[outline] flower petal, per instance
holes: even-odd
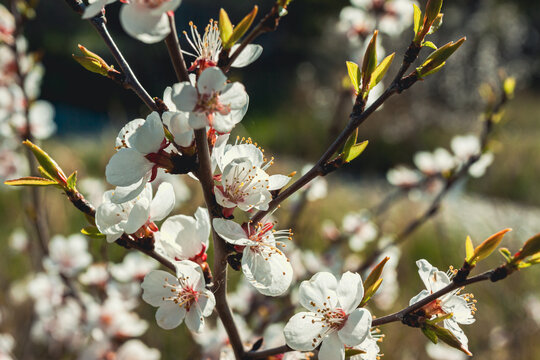
[[[322,343],[318,356],[319,360],[345,360],[345,349],[339,337],[336,333],[332,333],[325,338]]]
[[[288,184],[291,179],[289,176],[282,175],[278,174],[274,175],[269,176],[269,182],[268,186],[269,186],[268,190],[272,191],[273,190],[277,190],[282,188],[286,185]]]
[[[144,124],[138,129],[133,137],[132,145],[138,151],[143,154],[155,153],[159,150],[164,139],[165,135],[160,116],[157,112],[153,112],[148,115]]]
[[[242,269],[247,280],[262,294],[268,296],[279,296],[286,292],[290,285],[292,280],[292,268],[286,256],[281,252],[272,251],[271,253],[262,249],[254,251],[249,246],[244,249],[242,260]]]
[[[133,140],[132,136],[135,134],[136,130],[140,127],[145,123],[145,119],[138,118],[129,122],[120,130],[118,135],[116,139],[115,146],[119,148],[126,147],[133,147],[132,140]]]
[[[154,198],[151,203],[150,208],[150,219],[153,221],[159,221],[163,219],[171,212],[175,205],[175,196],[173,186],[167,182],[162,182],[159,186]]]
[[[225,86],[219,98],[220,102],[225,105],[229,105],[232,110],[236,110],[241,109],[245,106],[248,100],[246,91],[243,85],[238,82],[234,82]]]
[[[244,49],[231,65],[233,67],[237,68],[241,68],[246,66],[252,63],[258,59],[262,53],[263,47],[259,45],[255,44],[248,44]],[[231,49],[231,54],[235,52],[240,45],[236,43]]]
[[[204,324],[204,319],[199,305],[200,304],[196,303],[191,306],[188,312],[187,310],[185,321],[187,326],[190,330],[194,332],[199,333],[203,330]]]
[[[109,183],[116,186],[128,186],[138,182],[152,169],[153,163],[146,159],[142,154],[135,150],[124,148],[126,149],[121,149],[111,157],[106,167],[106,178]]]
[[[148,11],[147,7],[136,2],[132,2],[131,4],[122,6],[119,16],[122,27],[129,35],[145,43],[155,43],[161,41],[169,34],[170,30],[167,15],[164,13],[152,15]]]
[[[164,124],[168,126],[168,128],[173,136],[175,143],[179,145],[184,147],[188,147],[192,143],[194,138],[194,134],[193,130],[189,125],[189,114],[184,112],[166,112],[162,115]]]
[[[175,105],[176,105],[177,109],[181,111],[188,112],[193,111],[198,101],[198,96],[196,88],[188,82],[184,82],[173,85],[172,100]]]
[[[213,225],[214,229],[218,234],[221,237],[226,241],[232,244],[242,246],[249,245],[253,244],[253,241],[249,240],[245,232],[241,226],[235,222],[230,220],[220,219],[222,218],[213,219]]]
[[[296,314],[289,320],[284,329],[283,332],[288,346],[295,350],[302,351],[307,351],[315,349],[323,339],[321,335],[326,329],[322,327],[322,321],[316,321],[321,319],[318,314],[310,312],[301,312]]]
[[[141,180],[131,185],[124,187],[118,187],[114,190],[110,200],[112,202],[118,204],[124,203],[134,199],[143,191],[147,183],[151,176],[151,172],[147,172],[141,179]]]
[[[345,324],[343,328],[338,331],[339,338],[345,345],[350,346],[354,346],[359,344],[363,342],[366,338],[370,332],[372,321],[372,316],[368,310],[364,309],[357,309],[350,313]]]
[[[142,299],[147,303],[153,306],[158,307],[166,302],[162,298],[171,296],[171,292],[169,287],[165,287],[164,285],[166,282],[177,285],[178,283],[177,279],[169,273],[161,270],[153,270],[145,276],[144,280],[141,285],[143,290]]]
[[[199,112],[190,112],[188,122],[190,127],[194,129],[200,129],[204,128],[209,125],[209,121],[207,116],[205,113]]]
[[[337,280],[331,273],[325,272],[319,272],[313,276],[310,280],[302,282],[299,288],[299,298],[300,302],[305,308],[316,312],[318,309],[327,307],[334,308],[337,303],[337,297],[336,293],[337,285]]]
[[[155,317],[158,325],[165,330],[169,330],[175,328],[181,324],[186,314],[185,308],[176,304],[172,301],[169,301],[164,304],[160,306],[156,312]]]
[[[200,94],[209,94],[222,91],[226,84],[227,78],[223,73],[218,67],[209,67],[203,71],[199,78],[197,82],[197,88]]]
[[[337,295],[339,300],[340,307],[348,314],[358,307],[364,295],[364,291],[361,276],[357,273],[353,273],[348,271],[342,275],[338,287],[337,291]]]

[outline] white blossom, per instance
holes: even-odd
[[[93,259],[88,251],[88,240],[82,234],[73,234],[66,238],[66,237],[59,235],[54,236],[49,243],[49,253],[48,257],[44,259],[44,266],[50,271],[57,271],[65,276],[72,277],[90,264]]]
[[[147,225],[152,231],[157,231],[157,227],[152,222],[164,219],[174,207],[174,192],[170,183],[162,183],[159,187],[154,198],[152,200],[152,188],[150,184],[146,184],[144,190],[134,199],[124,203],[118,204],[113,202],[114,190],[107,191],[103,196],[103,203],[97,208],[96,215],[96,225],[102,234],[106,234],[108,242],[112,242],[120,238],[123,233],[130,234],[136,233],[143,225]]]
[[[126,342],[120,346],[116,354],[115,360],[159,360],[161,356],[160,351],[154,348],[150,348],[141,341],[136,339],[133,339]]]
[[[338,283],[332,274],[324,272],[316,273],[309,281],[302,281],[299,292],[299,300],[303,307],[310,311],[296,314],[289,321],[285,327],[284,334],[288,346],[295,350],[304,351],[309,351],[314,349],[322,343],[318,355],[320,360],[337,360],[345,358],[345,346],[355,346],[361,344],[366,338],[370,332],[372,317],[368,310],[358,308],[364,294],[361,277],[356,273],[346,272]]]
[[[174,138],[175,143],[183,147],[187,147],[191,145],[194,139],[194,134],[193,129],[189,124],[189,113],[187,112],[179,111],[172,99],[173,93],[180,91],[181,83],[177,83],[171,87],[166,88],[163,95],[163,101],[169,110],[162,114],[163,122],[168,128]]]
[[[199,207],[196,212],[194,217],[183,215],[177,215],[167,218],[162,225],[158,236],[156,240],[156,245],[160,246],[166,256],[176,261],[183,260],[190,260],[198,263],[206,261],[206,251],[209,245],[209,237],[211,229],[210,224],[210,218],[207,209]]]
[[[188,81],[176,84],[173,88],[172,100],[179,111],[189,112],[189,125],[194,129],[200,129],[210,126],[220,133],[226,133],[231,131],[235,125],[241,121],[247,111],[248,103],[249,99],[243,85],[237,82],[231,83],[226,83],[227,78],[219,68],[215,67],[211,67],[204,70],[199,77],[195,86]]]
[[[452,314],[452,317],[443,321],[443,326],[452,332],[455,337],[461,342],[463,351],[470,354],[467,346],[468,340],[465,334],[458,325],[461,324],[465,325],[472,324],[475,320],[473,316],[475,308],[474,301],[469,294],[459,295],[460,289],[457,289],[446,294],[426,305],[423,308],[428,316],[434,317],[438,315]],[[452,280],[446,273],[439,270],[431,265],[428,261],[421,259],[416,262],[419,269],[418,272],[426,288],[410,300],[409,305],[413,304],[451,284]]]
[[[154,270],[148,274],[142,284],[143,292],[143,300],[154,307],[158,307],[156,314],[156,320],[158,325],[164,329],[173,329],[179,325],[185,320],[187,327],[194,332],[201,332],[204,325],[204,317],[210,316],[215,306],[215,299],[213,293],[205,288],[205,282],[203,273],[199,265],[189,260],[184,260],[176,264],[176,277],[169,273],[159,270]]]
[[[446,172],[454,168],[456,164],[454,157],[444,148],[436,148],[433,153],[422,151],[415,154],[413,160],[418,169],[427,175],[434,175]]]
[[[278,241],[281,239],[291,239],[291,234],[290,230],[273,231],[273,223],[258,224],[254,226],[250,224],[246,225],[246,229],[233,221],[216,218],[213,222],[214,229],[224,240],[236,246],[242,253],[242,270],[248,281],[261,293],[268,296],[279,296],[286,292],[290,285],[292,280],[292,268],[290,262],[282,251],[277,246],[284,246]]]
[[[417,186],[422,179],[421,174],[417,171],[409,168],[402,165],[398,165],[397,167],[390,169],[387,173],[386,177],[389,183],[395,186],[407,189]]]
[[[153,259],[138,252],[131,252],[126,255],[121,263],[111,265],[110,270],[113,277],[120,282],[125,282],[142,281],[147,274],[158,267],[158,263]]]
[[[124,30],[131,36],[145,43],[155,43],[164,39],[170,32],[170,28],[167,15],[167,12],[176,10],[181,5],[181,0],[131,0],[129,4],[123,5],[120,11],[120,22]]]

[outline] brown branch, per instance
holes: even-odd
[[[172,12],[167,13],[170,28],[170,32],[165,39],[165,42],[177,77],[180,82],[189,81],[189,76],[183,56],[179,42],[176,27],[174,13]]]
[[[242,342],[226,298],[227,286],[227,260],[228,252],[226,242],[217,234],[212,225],[212,234],[214,249],[214,262],[213,266],[214,284],[212,288],[216,301],[216,309],[225,329],[237,360],[242,360],[245,353]],[[205,200],[210,216],[211,223],[214,218],[221,217],[221,208],[216,202],[213,191],[214,183],[211,167],[211,163],[206,131],[205,129],[195,130],[195,138],[199,162],[199,167],[196,174],[201,184]]]
[[[292,351],[295,351],[285,344],[281,346],[264,350],[251,352],[247,352],[244,357],[244,359],[265,359],[271,356],[281,354]]]
[[[155,111],[159,110],[156,104],[152,98],[142,86],[125,59],[108,31],[106,24],[106,19],[103,11],[89,20],[92,25],[103,40],[117,62],[125,76],[125,86],[133,91],[147,106],[150,110]],[[68,5],[77,13],[82,15],[86,7],[81,0],[65,0]]]

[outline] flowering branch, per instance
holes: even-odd
[[[442,202],[451,189],[462,179],[466,177],[471,167],[480,160],[481,156],[487,145],[495,121],[495,117],[508,100],[508,96],[503,92],[499,101],[493,107],[484,120],[484,126],[481,134],[480,143],[480,150],[478,154],[471,156],[461,169],[446,179],[443,187],[431,202],[430,206],[426,209],[422,215],[412,221],[396,236],[394,241],[379,249],[377,249],[369,256],[365,260],[358,269],[358,272],[362,272],[368,269],[379,257],[387,248],[403,242],[419,228],[437,214],[440,208]]]
[[[252,219],[254,223],[261,221],[266,215],[278,207],[279,204],[307,184],[317,176],[324,176],[338,168],[341,164],[333,164],[328,162],[332,156],[347,140],[360,125],[391,96],[409,88],[418,80],[418,76],[414,72],[404,78],[403,75],[418,55],[420,48],[411,44],[406,53],[401,67],[390,86],[375,100],[371,106],[364,110],[365,103],[360,94],[357,97],[351,113],[349,117],[349,121],[346,126],[313,167],[299,179],[281,193],[269,203],[268,210],[257,212]]]
[[[133,91],[150,109],[155,111],[159,110],[158,107],[152,98],[142,86],[134,73],[118,48],[111,36],[106,25],[106,19],[103,11],[89,20],[92,25],[104,41],[120,67],[125,76],[125,86]],[[66,3],[76,12],[81,15],[84,13],[85,5],[81,0],[66,0]]]
[[[215,231],[212,225],[212,235],[214,247],[214,262],[213,266],[214,282],[212,289],[216,300],[216,309],[227,333],[231,345],[237,359],[242,359],[244,355],[244,351],[241,339],[226,298],[227,288],[227,261],[228,251],[226,243]],[[211,224],[214,218],[221,217],[221,211],[220,207],[216,202],[213,192],[214,183],[212,174],[210,157],[207,139],[206,129],[195,130],[195,140],[197,147],[199,163],[199,167],[196,174],[200,181],[206,203],[210,217]]]

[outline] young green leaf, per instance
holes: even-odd
[[[429,324],[425,324],[426,329],[434,333],[437,338],[444,342],[448,345],[461,351],[470,356],[473,355],[469,351],[457,338],[451,331],[443,327],[437,325]]]
[[[106,235],[105,235],[101,233],[100,232],[96,226],[88,226],[82,229],[81,228],[81,233],[93,239],[101,240],[106,239]]]
[[[414,3],[413,4],[413,13],[414,11],[413,19],[414,23],[413,28],[415,36],[419,33],[421,24],[420,21],[422,13],[419,7]]]
[[[71,190],[75,190],[76,189],[77,175],[77,171],[75,171],[68,177],[67,182],[67,188]]]
[[[474,246],[470,237],[471,236],[467,236],[465,244],[466,254],[466,260],[467,262],[472,259],[472,258],[474,254]]]
[[[377,66],[372,75],[369,87],[370,90],[374,88],[384,77],[390,66],[395,56],[395,53],[393,53],[384,58],[378,66]]]
[[[367,140],[360,143],[353,145],[348,151],[344,152],[344,154],[343,159],[345,163],[347,163],[353,160],[359,156],[364,151],[368,144]]]
[[[438,49],[436,45],[433,42],[429,41],[424,41],[422,44],[423,47],[429,47],[435,50],[437,50]]]
[[[361,74],[358,66],[356,63],[349,61],[346,62],[349,77],[356,93],[360,92],[359,91],[360,78]]]
[[[22,178],[10,180],[5,181],[4,184],[11,186],[44,186],[55,185],[58,183],[55,181],[38,177],[24,177]]]
[[[38,162],[49,175],[61,185],[65,186],[67,182],[66,176],[62,170],[56,162],[44,151],[39,147],[35,145],[28,140],[24,140],[23,144],[30,148]]]
[[[515,263],[520,261],[530,256],[533,256],[540,252],[540,232],[527,240],[521,250],[514,255],[514,259],[513,259]]]
[[[376,29],[368,45],[364,55],[362,67],[362,92],[367,92],[369,88],[369,84],[371,80],[371,77],[377,66],[377,52],[376,45],[378,32]]]
[[[231,45],[227,47],[229,41],[232,35],[233,31],[233,27],[228,15],[224,9],[220,9],[220,10],[218,26],[220,31],[220,37],[222,41],[223,47],[224,49],[228,49],[233,45]]]
[[[257,14],[258,10],[258,6],[254,6],[253,10],[247,15],[235,26],[231,36],[226,45],[232,47],[247,31],[251,26]]]

